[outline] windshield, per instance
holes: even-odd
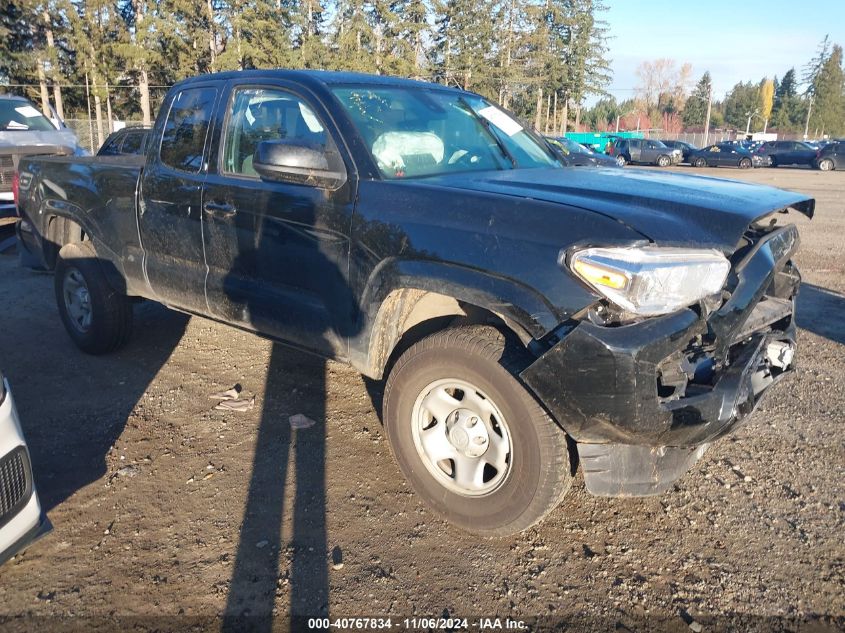
[[[557,138],[549,139],[559,146],[566,154],[570,153],[589,154],[594,153],[590,149],[572,140],[565,137],[555,137]]]
[[[334,92],[354,123],[384,177],[389,179],[432,176],[454,172],[527,168],[558,167],[559,163],[542,141],[510,115],[478,96],[436,89],[355,86],[333,88]]]
[[[39,112],[36,108],[26,101],[14,99],[0,99],[0,131],[55,131],[56,129],[50,121]]]

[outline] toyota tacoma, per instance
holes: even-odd
[[[86,353],[103,354],[120,348],[131,335],[133,303],[141,297],[348,363],[371,379],[384,380],[382,418],[390,446],[403,472],[422,499],[463,529],[485,534],[508,534],[527,528],[549,513],[567,492],[579,463],[589,492],[609,496],[638,496],[665,492],[714,442],[748,419],[766,391],[792,371],[795,346],[794,300],[801,280],[793,259],[800,240],[795,226],[785,221],[790,210],[812,217],[815,201],[801,194],[725,180],[644,170],[565,168],[541,137],[499,106],[473,93],[410,80],[344,73],[275,70],[223,73],[192,78],[170,88],[142,156],[33,158],[20,162],[18,232],[27,264],[54,271],[58,311],[70,337]]]

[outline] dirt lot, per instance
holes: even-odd
[[[797,216],[804,243],[798,260],[806,281],[799,304],[800,364],[795,375],[772,392],[754,418],[735,435],[714,445],[673,491],[656,498],[620,500],[590,497],[579,478],[561,506],[541,525],[515,537],[487,540],[469,536],[434,517],[410,490],[393,461],[370,397],[379,391],[346,366],[321,361],[200,318],[188,318],[151,304],[138,305],[134,341],[116,356],[93,358],[78,352],[59,324],[50,276],[18,269],[14,256],[0,256],[0,294],[3,304],[0,363],[10,379],[34,460],[37,487],[55,528],[50,535],[0,569],[0,614],[67,617],[14,619],[23,628],[83,627],[93,623],[80,617],[142,616],[138,619],[105,620],[106,626],[151,625],[165,630],[184,623],[220,628],[220,615],[277,615],[283,629],[288,615],[393,616],[394,626],[407,616],[502,617],[547,617],[546,622],[603,630],[639,630],[647,626],[671,630],[822,630],[845,629],[845,293],[845,174],[783,169],[744,171],[721,169],[708,174],[772,184],[813,194],[819,202],[814,222]],[[237,383],[256,398],[256,407],[245,413],[215,411],[209,394]],[[292,432],[287,417],[299,412],[319,421],[315,427]]]

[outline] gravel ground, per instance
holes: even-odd
[[[813,194],[819,202],[813,222],[794,214],[804,242],[798,259],[805,281],[799,303],[800,351],[798,372],[771,392],[755,416],[734,435],[712,446],[701,461],[668,494],[646,499],[604,499],[587,495],[580,476],[562,504],[539,526],[510,538],[486,539],[469,536],[433,516],[406,485],[391,456],[371,400],[381,389],[343,365],[319,360],[210,321],[185,317],[149,303],[137,306],[136,336],[121,353],[95,359],[77,351],[61,327],[54,303],[51,277],[17,268],[14,256],[0,256],[0,293],[5,307],[0,337],[0,364],[11,382],[34,462],[37,488],[55,531],[0,569],[0,612],[6,625],[32,629],[133,626],[169,629],[186,624],[219,629],[218,616],[277,616],[276,625],[285,629],[288,615],[392,616],[394,625],[411,616],[468,618],[472,630],[480,617],[547,618],[540,622],[596,630],[845,630],[845,493],[845,418],[845,174],[782,168],[756,171],[710,170],[706,173],[781,186]],[[248,412],[217,411],[208,395],[238,382],[256,406]],[[291,431],[287,417],[300,412],[317,421],[313,428]],[[229,622],[229,631],[258,621],[248,619]]]

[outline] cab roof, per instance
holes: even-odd
[[[187,79],[176,85],[183,85],[201,81],[258,78],[273,78],[293,80],[305,83],[318,83],[327,86],[350,84],[392,87],[403,87],[430,88],[460,92],[464,91],[437,83],[383,75],[341,71],[274,69],[261,69],[259,70],[229,71],[202,75]]]

